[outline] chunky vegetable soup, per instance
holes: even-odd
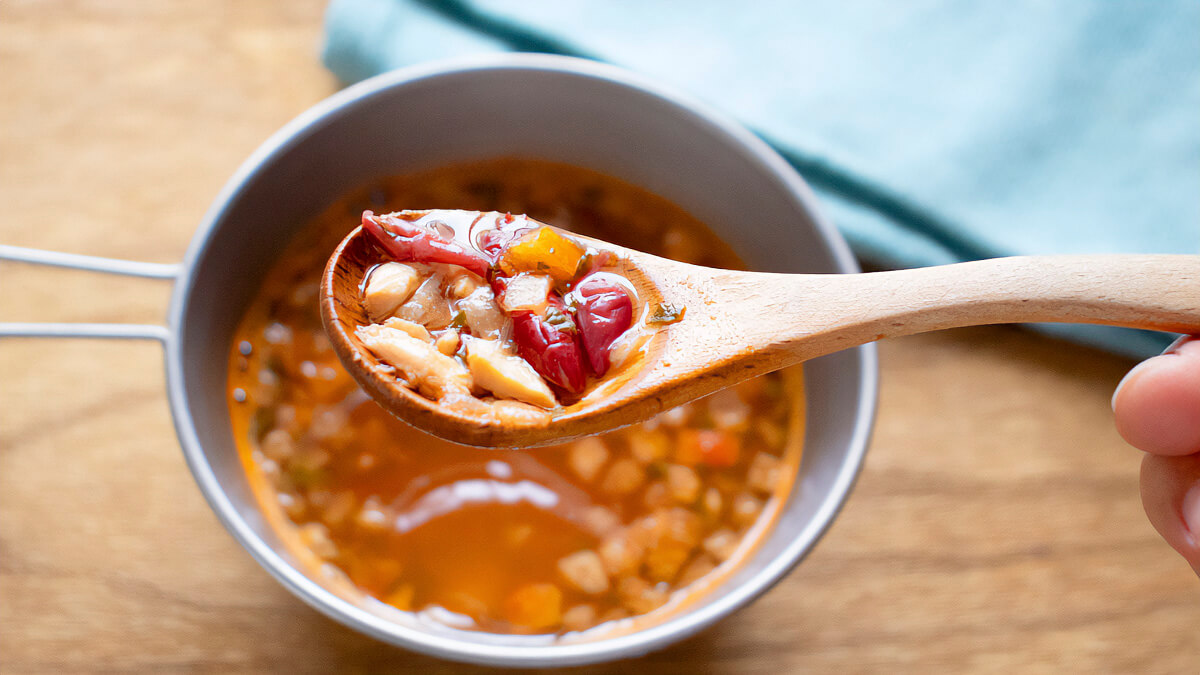
[[[368,322],[355,328],[355,337],[383,363],[396,382],[444,405],[468,414],[482,412],[493,418],[549,419],[549,410],[578,398],[590,384],[620,365],[649,339],[650,323],[632,285],[615,266],[619,256],[612,250],[592,247],[575,237],[518,214],[456,210],[408,211],[378,215],[367,209],[362,216],[362,229],[380,262],[368,269],[358,286],[359,300]]]
[[[512,159],[482,162],[386,179],[354,192],[319,216],[278,258],[241,321],[229,354],[228,401],[239,451],[265,513],[301,561],[332,584],[350,584],[373,601],[450,627],[510,634],[560,634],[627,627],[639,616],[669,610],[719,581],[754,546],[791,487],[799,460],[803,421],[802,377],[798,368],[765,376],[662,414],[645,423],[563,445],[526,451],[468,448],[430,437],[392,418],[358,388],[340,364],[321,327],[317,287],[327,256],[368,209],[383,213],[412,206],[521,213],[569,231],[674,258],[717,267],[739,266],[731,251],[695,219],[654,195],[591,171],[545,162]]]

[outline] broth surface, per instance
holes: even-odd
[[[798,467],[803,429],[803,391],[799,367],[753,380],[663,414],[649,422],[559,446],[524,451],[469,448],[438,440],[392,418],[354,384],[339,362],[322,329],[318,306],[318,279],[332,249],[357,224],[362,211],[441,208],[521,213],[570,231],[687,262],[733,269],[742,265],[732,251],[695,219],[661,198],[596,172],[540,161],[505,158],[384,179],[345,196],[306,227],[273,265],[238,327],[229,357],[228,397],[237,447],[264,510],[300,559],[319,574],[345,582],[388,605],[457,628],[519,634],[557,634],[585,630],[679,604],[720,579],[754,546],[789,490]]]

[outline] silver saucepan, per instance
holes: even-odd
[[[543,55],[506,55],[422,66],[384,74],[339,92],[289,123],[255,152],[226,184],[200,225],[181,265],[137,263],[0,246],[0,258],[175,281],[166,325],[0,324],[0,336],[61,336],[156,339],[164,344],[169,400],[181,446],[197,484],[223,524],[262,566],[299,598],[339,622],[392,644],[449,659],[507,666],[569,665],[636,656],[689,636],[749,603],[781,578],[811,550],[846,499],[863,460],[873,418],[877,385],[876,354],[871,345],[817,359],[805,367],[808,428],[800,475],[775,524],[751,558],[711,592],[661,620],[633,632],[581,641],[540,643],[398,620],[307,574],[262,517],[235,448],[225,394],[228,351],[233,331],[268,267],[299,227],[349,190],[381,176],[426,169],[450,163],[503,156],[523,156],[573,164],[609,174],[664,196],[710,225],[752,268],[772,271],[845,273],[859,271],[843,239],[818,213],[811,192],[791,167],[757,137],[704,105],[630,73],[588,61]]]

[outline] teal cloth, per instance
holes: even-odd
[[[683,89],[741,120],[780,150],[818,193],[827,213],[863,259],[883,267],[912,267],[1007,255],[1105,252],[1200,253],[1200,2],[1128,2],[1016,0],[933,1],[849,0],[803,3],[792,0],[621,3],[601,0],[332,0],[326,18],[325,64],[346,84],[392,69],[439,58],[498,51],[538,51],[596,58],[646,74]],[[1170,338],[1164,334],[1094,326],[1045,325],[1041,330],[1138,358],[1162,351]]]

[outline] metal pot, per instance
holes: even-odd
[[[781,578],[811,550],[846,499],[862,462],[874,414],[877,374],[875,349],[868,345],[815,360],[806,366],[808,425],[800,476],[776,523],[751,558],[711,592],[661,620],[633,632],[581,641],[532,643],[526,639],[469,632],[394,619],[307,575],[261,516],[235,448],[225,396],[225,375],[231,334],[270,263],[297,229],[345,192],[378,176],[425,169],[453,162],[501,156],[533,157],[591,168],[636,184],[675,202],[712,227],[756,270],[844,273],[859,271],[843,239],[818,213],[812,194],[791,167],[755,135],[697,102],[625,71],[587,61],[544,55],[504,55],[417,67],[389,73],[347,88],[298,117],[273,136],[244,163],[213,202],[180,266],[137,263],[0,246],[1,258],[175,281],[166,326],[71,324],[0,324],[0,336],[77,336],[156,339],[164,343],[169,399],[180,443],[196,482],[223,524],[263,567],[302,600],[339,622],[392,644],[449,659],[505,666],[558,666],[637,656],[689,636],[749,603]]]

